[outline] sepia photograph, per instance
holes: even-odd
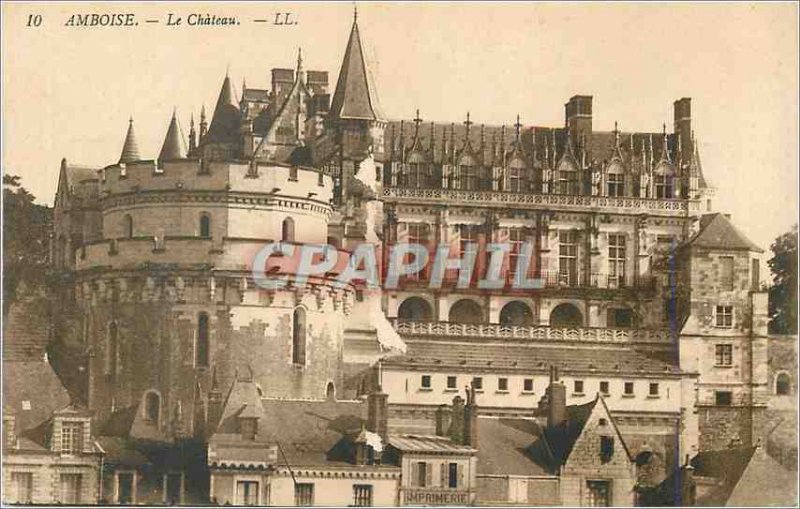
[[[2,1],[2,460],[2,506],[241,506],[798,507],[798,285],[799,66],[797,2],[20,2]]]

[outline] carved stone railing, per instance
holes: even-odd
[[[395,330],[403,336],[412,336],[491,339],[549,341],[570,341],[608,343],[651,343],[668,344],[672,341],[670,329],[620,329],[596,327],[555,327],[535,325],[531,326],[491,324],[469,324],[445,322],[429,322],[392,319]]]
[[[628,210],[632,212],[650,212],[662,215],[685,215],[689,212],[698,212],[700,207],[699,201],[682,199],[662,199],[631,197],[616,197],[546,194],[535,194],[492,191],[471,191],[431,188],[417,188],[383,187],[383,199],[400,199],[404,201],[427,203],[447,202],[453,204],[495,206],[502,207],[511,206],[525,208],[546,208],[550,210],[572,210],[576,207],[598,209]]]

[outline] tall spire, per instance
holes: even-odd
[[[175,110],[173,113],[164,141],[158,158],[159,163],[172,160],[180,159],[185,157],[185,146],[183,137],[178,124]]]
[[[305,83],[305,73],[303,69],[302,48],[298,47],[298,52],[296,70],[296,80],[302,83]]]
[[[140,160],[141,158],[139,152],[138,144],[136,140],[133,124],[133,120],[132,116],[129,120],[129,125],[124,143],[119,161],[119,163],[127,163]]]
[[[240,114],[238,105],[234,97],[233,89],[229,75],[226,73],[214,111],[208,133],[209,141],[216,142],[234,142],[238,140],[240,119]]]
[[[201,108],[199,128],[200,128],[199,133],[199,139],[202,140],[207,132],[207,123],[205,106],[203,105]]]
[[[377,97],[365,61],[357,21],[357,11],[355,11],[353,23],[341,67],[336,87],[331,103],[330,114],[331,118],[366,120],[382,120],[383,117],[377,102]]]
[[[197,142],[194,117],[192,112],[190,119],[189,147],[189,151],[192,152],[197,147],[196,140]]]

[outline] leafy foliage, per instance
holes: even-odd
[[[34,287],[43,285],[49,257],[49,236],[52,218],[52,208],[34,203],[35,197],[23,187],[18,176],[4,174],[3,179],[3,305],[4,313],[16,297],[18,287],[21,282]]]
[[[797,334],[797,290],[797,255],[798,225],[794,224],[792,230],[778,237],[770,246],[774,256],[767,262],[773,275],[773,285],[769,291],[769,314],[771,318],[769,325],[770,332],[780,334]]]

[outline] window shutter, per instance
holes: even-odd
[[[457,486],[459,489],[463,488],[465,484],[464,479],[464,465],[460,463],[457,466]]]
[[[432,469],[430,464],[426,464],[426,486],[429,486],[428,487],[432,485]]]
[[[440,464],[440,486],[444,488],[448,486],[448,476],[447,463],[444,462]]]
[[[413,486],[418,486],[419,484],[419,463],[415,462],[414,461],[411,465],[411,481],[410,485]]]

